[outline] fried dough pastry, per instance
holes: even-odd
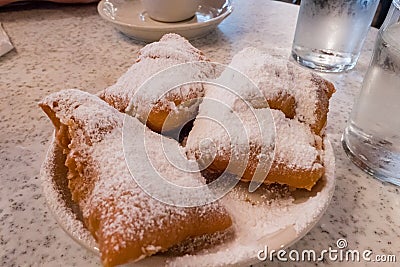
[[[251,181],[255,175],[264,175],[258,181],[264,181],[264,183],[276,183],[285,184],[297,188],[304,188],[310,190],[323,175],[324,169],[322,158],[322,138],[312,132],[309,126],[294,119],[286,118],[282,111],[265,108],[258,108],[253,110],[254,114],[259,116],[255,118],[250,107],[237,97],[227,91],[214,86],[207,86],[205,97],[199,108],[199,114],[194,122],[194,126],[187,139],[186,146],[186,152],[189,158],[197,160],[200,166],[214,173],[221,173],[225,170],[239,176],[243,181]],[[270,163],[260,161],[270,158]],[[275,140],[275,155],[270,155],[274,149]],[[206,101],[211,98],[217,101]],[[223,106],[230,107],[224,110]],[[242,133],[237,133],[242,129]],[[261,128],[265,132],[260,132]]]
[[[125,161],[122,138],[122,130],[124,115],[94,95],[77,90],[66,90],[50,95],[40,102],[40,106],[49,117],[55,126],[57,144],[62,147],[66,157],[65,163],[68,168],[68,178],[73,200],[78,203],[83,215],[85,225],[97,241],[104,266],[113,266],[132,261],[136,261],[169,248],[189,238],[222,231],[231,226],[231,220],[225,209],[216,202],[199,207],[183,208],[165,204],[147,195],[132,178]],[[171,146],[178,146],[177,142],[159,135],[147,129],[144,133],[148,139],[149,156],[155,158],[154,166],[165,177],[172,181],[181,179],[194,184],[198,184],[201,177],[199,173],[190,173],[182,171],[174,167],[156,152],[161,152],[159,139]],[[146,127],[135,118],[127,116],[126,119],[134,125],[132,135],[135,136],[135,131],[142,131]],[[142,176],[150,183],[154,177],[143,171]],[[135,166],[140,166],[142,158],[138,158]]]
[[[316,74],[281,58],[267,54],[255,48],[250,47],[243,50],[234,56],[230,64],[230,66],[238,70],[248,76],[258,87],[264,95],[271,109],[279,109],[289,118],[294,118],[309,125],[314,133],[321,136],[323,135],[327,119],[327,115],[329,108],[329,99],[335,91],[334,85]],[[245,99],[249,101],[252,99]]]
[[[127,113],[136,117],[151,129],[157,132],[166,132],[171,131],[180,127],[193,118],[197,113],[199,101],[194,100],[203,96],[204,92],[203,86],[199,83],[186,85],[175,88],[166,88],[167,84],[159,84],[151,88],[140,88],[144,83],[155,74],[168,68],[182,63],[206,61],[207,59],[202,52],[194,47],[184,38],[176,34],[166,34],[159,41],[147,45],[140,50],[138,59],[118,80],[115,84],[104,90],[101,94],[101,98],[121,112],[125,112],[131,102],[131,105]],[[206,77],[212,74],[212,70],[198,70],[198,77]],[[171,76],[166,79],[170,80]]]
[[[311,132],[308,126],[295,120],[286,118],[284,113],[279,110],[275,110],[271,109],[276,129],[276,134],[275,139],[276,145],[275,156],[270,170],[265,181],[267,183],[274,183],[285,184],[297,188],[304,188],[310,190],[323,175],[325,170],[322,157],[323,154],[322,139]],[[248,172],[244,175],[242,180],[246,181],[250,181],[253,176],[254,168],[250,168]],[[254,162],[258,161],[256,152],[252,158]]]

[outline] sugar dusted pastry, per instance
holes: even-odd
[[[321,155],[322,155],[321,138],[312,132],[309,126],[293,119],[286,118],[284,113],[279,110],[270,110],[266,108],[258,108],[253,110],[254,114],[259,117],[254,117],[250,108],[245,105],[239,98],[225,90],[215,86],[206,86],[205,100],[200,104],[199,111],[192,130],[187,138],[186,149],[188,157],[197,160],[202,167],[214,172],[220,173],[226,170],[239,176],[243,181],[251,181],[256,174],[258,181],[261,174],[263,183],[277,183],[289,185],[293,187],[311,189],[322,176],[324,172]],[[242,128],[244,129],[243,136],[238,136]],[[275,141],[275,155],[271,154],[274,148]],[[269,165],[265,159],[271,158]],[[207,101],[207,99],[215,99],[218,101]],[[224,106],[230,107],[224,110]],[[240,117],[239,121],[234,118]]]
[[[158,132],[165,131],[170,131],[180,127],[196,115],[199,102],[196,99],[203,96],[204,92],[202,84],[191,84],[175,88],[167,88],[167,84],[163,84],[142,90],[139,89],[145,82],[155,74],[168,68],[183,63],[204,61],[207,60],[201,51],[195,48],[184,38],[176,34],[167,34],[162,37],[159,42],[155,42],[147,45],[140,50],[138,59],[118,80],[115,84],[104,90],[101,94],[101,98],[123,113],[131,102],[128,114],[135,116],[153,130]],[[212,70],[198,70],[198,77],[205,77],[211,74]],[[172,75],[164,81],[170,81]]]
[[[310,190],[323,175],[325,168],[323,165],[323,155],[322,138],[312,132],[308,126],[296,120],[286,118],[284,113],[279,110],[275,110],[271,109],[276,130],[275,143],[275,156],[270,170],[266,178],[265,183],[274,183],[285,184],[297,188],[304,188]],[[250,180],[253,174],[251,172],[243,176],[243,180]]]
[[[230,66],[244,74],[256,84],[258,89],[246,82],[236,86],[232,82],[232,88],[236,87],[238,98],[234,101],[226,97],[227,92],[215,93],[220,89],[214,86],[207,87],[204,99],[217,96],[220,102],[230,107],[233,112],[245,117],[246,110],[236,105],[240,98],[254,108],[254,114],[267,109],[267,102],[270,107],[276,131],[275,140],[275,154],[272,164],[260,164],[260,159],[265,158],[271,145],[265,138],[262,140],[253,134],[257,131],[257,126],[249,123],[249,119],[243,119],[243,126],[250,133],[247,144],[249,151],[244,150],[245,145],[225,132],[225,128],[230,129],[233,120],[230,114],[220,114],[216,120],[204,120],[213,108],[204,101],[200,106],[198,116],[194,122],[194,126],[188,137],[186,147],[188,156],[198,161],[200,165],[213,172],[220,173],[226,170],[237,175],[244,181],[252,180],[284,184],[297,188],[311,189],[324,174],[323,158],[323,145],[324,131],[329,105],[329,99],[335,90],[333,84],[316,75],[293,64],[284,59],[272,56],[253,48],[247,48],[235,55]],[[228,80],[238,75],[228,69],[224,71],[219,79]],[[256,168],[265,169],[265,174],[263,178],[258,177],[264,172],[255,172]],[[246,162],[244,166],[240,165],[236,168],[229,165],[237,166],[237,162]],[[213,148],[215,153],[203,153]],[[267,128],[268,124],[260,127]]]
[[[141,259],[167,249],[191,237],[199,236],[225,230],[232,224],[231,220],[225,209],[216,202],[195,208],[180,208],[165,204],[147,195],[132,178],[125,161],[122,144],[122,127],[124,115],[95,96],[78,90],[66,90],[50,95],[41,101],[40,105],[52,121],[56,129],[56,143],[63,148],[66,155],[66,165],[68,169],[69,186],[74,201],[78,203],[83,215],[85,224],[98,243],[104,266],[113,266]],[[199,174],[183,172],[175,168],[168,162],[163,161],[164,157],[155,156],[155,166],[161,173],[172,181],[182,179],[198,184],[201,178]],[[146,130],[146,134],[150,151],[161,150],[158,140],[163,140],[168,146],[179,145],[173,140],[164,138],[153,132]],[[134,126],[133,130],[143,130],[144,126],[134,118],[126,117]],[[151,181],[152,177],[144,172],[142,177]],[[135,164],[142,164],[139,159]]]
[[[316,74],[292,63],[285,59],[270,55],[255,48],[246,48],[234,56],[230,65],[232,67],[247,75],[259,88],[263,93],[268,102],[269,106],[273,109],[278,109],[285,113],[286,117],[290,118],[294,118],[309,125],[315,134],[322,136],[326,123],[329,104],[329,99],[335,91],[334,85]]]

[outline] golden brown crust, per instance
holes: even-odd
[[[67,124],[63,124],[57,116],[55,111],[50,106],[45,103],[40,103],[39,105],[52,121],[55,128],[55,141],[63,150],[63,152],[66,156],[65,164],[68,168],[68,186],[71,192],[73,201],[77,203],[85,202],[93,190],[94,184],[97,179],[98,174],[93,166],[93,162],[91,160],[90,155],[86,154],[82,155],[82,152],[76,149],[79,145],[74,138],[76,134],[73,129],[77,127],[77,122],[72,118],[67,121]],[[57,107],[59,103],[56,101],[51,104]],[[90,138],[85,138],[86,141],[90,144]],[[70,153],[72,149],[73,153]]]
[[[172,110],[169,105],[165,105],[165,101],[157,101],[153,106],[149,114],[145,123],[152,130],[158,133],[167,132],[173,130],[172,128],[165,125],[172,119],[171,114]],[[204,89],[202,85],[198,84],[200,89],[189,90],[187,94],[178,94],[173,91],[165,95],[165,100],[169,102],[173,102],[175,106],[175,111],[179,109],[180,105],[184,106],[185,105],[189,106],[196,102],[199,97],[199,95],[203,96]],[[194,112],[193,116],[189,116],[181,119],[181,124],[175,128],[179,128],[192,119],[193,119],[196,112]],[[176,115],[179,116],[179,114]]]
[[[114,266],[126,263],[134,259],[138,260],[146,256],[150,256],[158,252],[162,252],[173,246],[181,243],[189,238],[206,234],[212,234],[230,227],[232,223],[229,217],[225,215],[219,216],[212,212],[199,216],[199,212],[196,208],[186,209],[187,213],[184,218],[173,220],[160,220],[158,227],[148,232],[143,240],[139,240],[139,238],[133,238],[128,240],[120,233],[113,234],[114,243],[125,245],[118,250],[113,250],[109,243],[109,239],[104,229],[108,228],[104,224],[108,222],[101,219],[104,209],[109,209],[110,206],[115,207],[111,212],[117,214],[123,212],[118,206],[118,199],[111,197],[105,200],[106,206],[99,205],[95,208],[87,224],[91,230],[91,233],[95,236],[100,248],[102,248],[102,260],[104,266]],[[136,220],[143,220],[140,216],[131,219]],[[126,192],[128,196],[133,198],[136,196]]]
[[[124,112],[127,107],[128,107],[129,103],[129,98],[126,98],[128,97],[122,95],[112,94],[107,93],[107,91],[102,91],[99,96],[103,100],[116,109],[121,112]]]
[[[296,114],[296,109],[295,111],[296,106],[296,102],[295,97],[289,94],[282,92],[276,97],[274,98],[267,98],[267,101],[270,108],[280,110],[284,113],[287,118],[289,118],[293,119]]]
[[[329,109],[329,101],[331,97],[335,91],[335,87],[332,83],[313,73],[312,73],[310,77],[314,88],[317,100],[315,104],[314,114],[315,122],[309,125],[310,127],[315,134],[322,136],[324,128],[326,125],[327,120],[327,116]],[[294,95],[287,92],[282,91],[275,96],[265,95],[270,108],[280,110],[284,113],[286,117],[291,119],[295,118],[296,114],[296,107],[298,104],[296,99]],[[298,88],[294,90],[302,90],[302,88]],[[299,119],[300,121],[305,122],[304,120]]]
[[[329,101],[334,92],[336,91],[334,85],[330,82],[315,74],[312,74],[313,78],[312,81],[318,89],[316,90],[318,102],[316,104],[315,115],[315,119],[316,117],[315,123],[311,124],[310,126],[314,133],[320,136],[323,136],[323,131],[326,125],[327,121],[327,115],[329,111]]]
[[[326,168],[322,164],[321,159],[318,157],[314,163],[319,164],[314,168],[290,168],[287,164],[274,160],[269,171],[267,176],[264,181],[265,184],[277,183],[291,186],[295,188],[302,188],[310,190],[323,175]],[[252,147],[249,154],[248,163],[240,180],[248,182],[252,180],[259,162],[258,156],[261,150],[261,147],[250,146]],[[207,167],[208,171],[215,174],[215,179],[226,170],[231,159],[229,151],[225,151],[224,154],[217,154],[212,163]]]

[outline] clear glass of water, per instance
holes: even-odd
[[[354,107],[347,126],[342,137],[342,143],[345,150],[354,163],[367,172],[380,179],[400,186],[400,0],[394,0],[388,13],[387,17],[378,34],[372,60],[364,80],[360,95]]]
[[[312,69],[324,72],[339,72],[349,70],[355,66],[365,39],[380,0],[337,0],[333,1],[321,0],[302,0],[298,17],[295,35],[292,48],[292,55],[295,60],[302,65]]]

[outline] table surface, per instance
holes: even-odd
[[[100,18],[96,10],[96,5],[46,7],[15,11],[0,9],[0,20],[16,49],[0,58],[0,180],[0,266],[100,266],[99,258],[82,248],[63,231],[49,212],[41,188],[39,173],[53,130],[51,123],[37,105],[38,101],[49,93],[68,88],[79,88],[93,93],[113,84],[122,73],[134,62],[138,51],[144,44],[125,37]],[[341,147],[340,138],[368,65],[376,33],[375,29],[370,31],[356,69],[347,73],[322,75],[335,83],[337,90],[331,101],[327,130],[336,155],[336,190],[329,208],[318,224],[303,238],[290,248],[299,250],[312,249],[319,251],[331,247],[335,250],[337,239],[342,238],[347,240],[349,249],[371,249],[374,254],[395,254],[400,262],[400,191],[395,186],[384,184],[362,172],[349,161]],[[254,0],[250,1],[238,0],[234,12],[216,30],[206,37],[191,42],[213,60],[228,64],[233,55],[245,47],[254,46],[263,49],[282,49],[289,52],[293,37],[298,10],[298,6],[277,2]]]

